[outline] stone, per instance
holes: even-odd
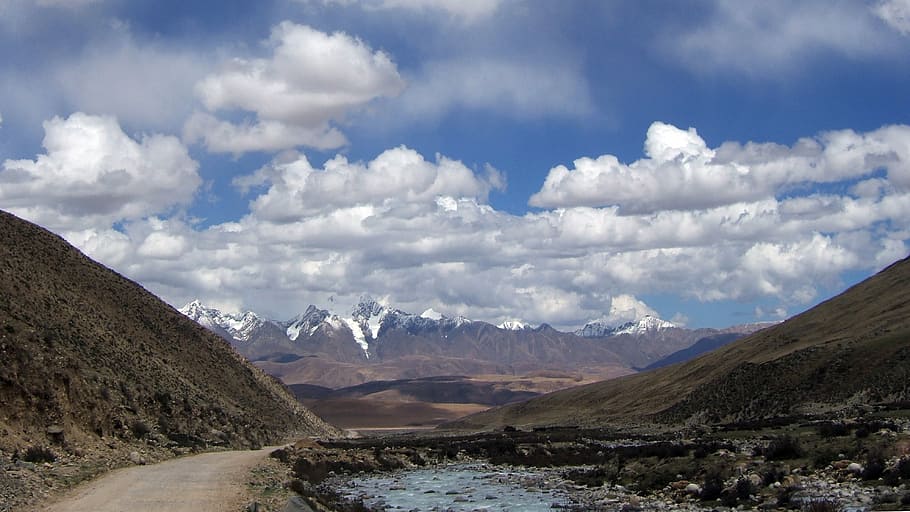
[[[690,483],[685,487],[685,491],[689,494],[693,495],[697,495],[701,493],[701,487],[698,485],[694,483]]]
[[[309,506],[303,498],[298,496],[295,496],[290,498],[285,506],[282,510],[282,512],[314,512],[312,508]]]
[[[849,464],[846,468],[848,472],[855,474],[862,473],[863,469],[864,469],[863,466],[858,463],[854,462]]]
[[[138,465],[146,465],[146,459],[140,455],[139,452],[131,451],[128,456],[131,463]]]
[[[849,460],[838,460],[833,462],[832,461],[832,465],[835,469],[842,470],[846,469],[851,463],[851,461]]]

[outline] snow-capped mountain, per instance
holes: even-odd
[[[310,305],[305,312],[295,317],[286,323],[286,327],[285,331],[288,338],[293,341],[297,340],[302,333],[307,336],[312,336],[326,321],[331,315],[327,310],[320,309],[313,305]]]
[[[460,317],[450,318],[432,309],[414,315],[365,296],[344,314],[310,305],[303,313],[287,321],[268,320],[254,313],[229,314],[194,301],[180,309],[182,313],[225,338],[237,351],[271,371],[285,371],[302,382],[317,382],[332,386],[341,383],[358,382],[377,372],[397,368],[399,373],[384,375],[388,378],[412,378],[428,376],[499,372],[508,374],[549,369],[576,370],[583,367],[602,366],[642,368],[704,338],[728,333],[714,329],[685,329],[653,316],[644,315],[636,321],[620,325],[591,322],[575,333],[559,331],[545,324],[535,328],[515,319],[496,325]],[[730,333],[740,335],[752,329],[729,328]]]
[[[213,308],[206,307],[199,300],[195,300],[179,309],[180,312],[203,326],[215,331],[222,330],[236,340],[243,342],[249,342],[256,330],[262,328],[269,321],[250,311],[239,314],[225,313]]]
[[[509,320],[502,323],[496,326],[500,329],[512,331],[519,331],[532,328],[529,324],[516,320]]]
[[[615,336],[624,334],[639,335],[643,335],[679,327],[674,323],[650,315],[645,315],[641,319],[616,326],[602,321],[593,321],[588,323],[581,329],[575,331],[576,335],[588,338],[597,338]]]
[[[230,341],[248,342],[257,334],[257,330],[266,327],[270,329],[279,328],[289,341],[303,343],[321,335],[335,339],[349,335],[367,359],[371,357],[383,333],[398,329],[413,335],[428,332],[446,332],[472,322],[464,317],[449,318],[429,308],[419,315],[412,314],[381,304],[369,296],[363,296],[348,315],[341,315],[311,305],[301,314],[287,321],[267,320],[250,311],[239,314],[226,313],[204,305],[197,299],[178,310],[201,325],[214,331]]]

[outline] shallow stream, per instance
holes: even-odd
[[[518,511],[527,512],[548,511],[565,507],[572,503],[568,490],[570,485],[554,471],[511,468],[478,463],[450,465],[419,469],[405,470],[383,475],[368,475],[336,482],[336,489],[349,499],[362,499],[365,504],[373,507],[384,506],[389,510],[420,511]]]

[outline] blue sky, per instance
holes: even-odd
[[[178,307],[194,298],[230,310],[252,309],[283,320],[314,304],[349,304],[365,293],[409,311],[433,310],[493,322],[516,320],[574,329],[595,318],[617,323],[648,313],[697,327],[779,319],[797,313],[908,254],[910,209],[910,1],[659,1],[381,0],[297,0],[250,2],[156,2],[113,0],[4,0],[0,6],[0,207],[41,224]]]

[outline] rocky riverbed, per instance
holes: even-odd
[[[300,444],[277,454],[291,466],[303,496],[334,495],[337,510],[612,510],[842,510],[853,511],[910,509],[910,431],[905,421],[854,421],[832,425],[828,422],[806,422],[765,429],[717,429],[710,431],[634,436],[606,430],[552,429],[527,432],[511,428],[501,432],[446,437],[404,436]]]

